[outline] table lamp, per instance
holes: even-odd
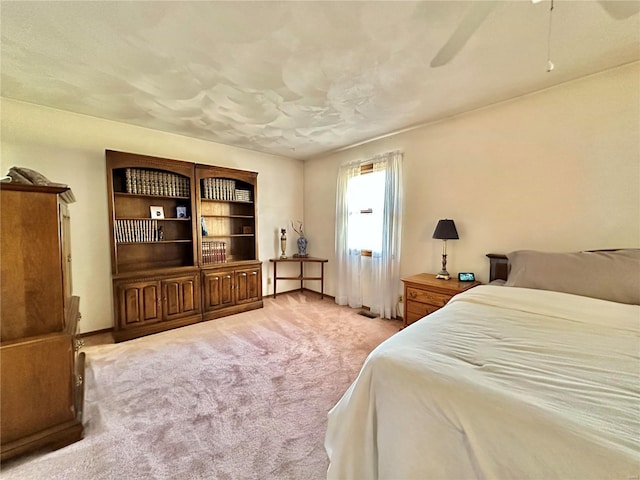
[[[449,280],[450,276],[446,269],[447,255],[446,250],[447,240],[457,240],[459,238],[454,221],[450,219],[440,219],[433,234],[433,238],[443,240],[442,270],[436,275],[437,279]]]

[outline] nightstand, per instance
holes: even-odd
[[[482,283],[478,281],[470,282],[460,282],[454,279],[446,280],[436,279],[436,275],[423,273],[400,279],[404,284],[404,305],[403,328],[444,306],[453,296]]]

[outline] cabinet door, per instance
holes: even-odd
[[[251,302],[259,300],[261,297],[261,267],[254,267],[235,271],[236,285],[236,303],[238,304]]]
[[[233,290],[234,271],[203,271],[204,311],[207,312],[234,305]]]
[[[163,305],[163,320],[171,320],[190,315],[199,313],[200,309],[200,297],[199,293],[200,287],[198,274],[193,275],[163,280],[161,282]]]
[[[72,338],[64,333],[33,337],[28,341],[16,342],[0,347],[2,390],[0,414],[0,426],[3,447],[7,443],[28,437],[37,433],[73,420],[75,416],[72,397],[73,393],[73,361]]]
[[[116,314],[118,315],[118,328],[124,328],[134,327],[145,323],[161,321],[162,315],[161,308],[160,283],[157,281],[139,281],[137,282],[120,282],[116,284],[117,302]]]
[[[26,185],[1,188],[0,235],[0,338],[2,342],[61,331],[64,327],[63,279],[61,263],[60,232],[57,195],[52,192],[29,191]]]

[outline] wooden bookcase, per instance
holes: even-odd
[[[121,152],[106,151],[109,201],[111,248],[115,316],[114,335],[116,342],[262,306],[261,283],[261,265],[257,257],[256,205],[257,173]],[[222,269],[229,273],[230,280],[224,274],[215,282],[211,274]],[[160,207],[164,218],[155,216]]]
[[[201,321],[200,278],[197,261],[197,235],[196,231],[193,172],[193,163],[107,150],[107,182],[109,197],[110,231],[114,302],[114,339],[120,341]],[[152,216],[152,209],[162,208],[164,218]],[[178,216],[178,207],[182,207],[185,216]]]
[[[262,289],[261,264],[258,260],[257,228],[257,173],[213,166],[196,165],[196,173],[198,206],[197,210],[200,218],[200,227],[198,231],[199,261],[203,271],[202,279],[203,287],[203,318],[207,320],[234,313],[262,307]]]

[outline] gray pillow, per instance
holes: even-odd
[[[556,291],[623,303],[640,305],[640,249],[623,249],[614,251],[581,252],[569,253],[551,253],[525,250],[512,252],[507,255],[510,266],[510,271],[506,286],[520,287]]]

